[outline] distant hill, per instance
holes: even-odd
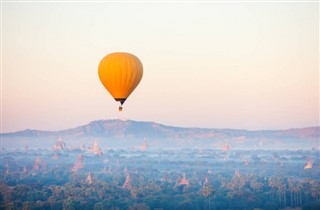
[[[254,131],[234,129],[221,129],[199,128],[186,128],[163,125],[153,122],[146,122],[127,120],[99,120],[97,121],[93,121],[88,124],[69,129],[57,131],[44,131],[27,129],[27,130],[9,133],[4,133],[0,134],[3,140],[29,138],[46,139],[55,139],[59,138],[66,139],[115,139],[130,140],[136,143],[145,139],[149,141],[161,146],[161,141],[169,140],[175,144],[185,145],[213,144],[218,141],[224,143],[227,141],[235,145],[256,145],[257,141],[262,142],[270,141],[272,140],[277,142],[282,141],[293,141],[290,143],[304,143],[300,141],[311,141],[315,147],[320,137],[320,126],[316,127],[300,128],[281,130],[264,130]]]
[[[29,129],[21,131],[9,133],[4,133],[0,134],[3,137],[39,137],[58,136],[62,137],[65,136],[82,137],[91,136],[95,137],[100,136],[106,136],[120,138],[131,137],[142,138],[140,137],[157,138],[188,138],[196,139],[219,138],[229,138],[242,136],[245,137],[268,138],[272,137],[283,138],[314,139],[320,137],[320,126],[316,127],[300,128],[281,130],[267,130],[253,131],[234,129],[220,129],[198,128],[186,128],[162,125],[154,122],[146,122],[127,120],[101,120],[97,121],[93,121],[88,124],[69,129],[57,131],[49,131],[31,130]]]

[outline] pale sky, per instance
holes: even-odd
[[[219,128],[235,128],[252,130],[297,128],[319,125],[319,2],[231,2],[199,3],[177,2],[171,3],[117,2],[35,2],[31,3],[11,2],[2,2],[2,76],[1,80],[2,132],[10,132],[27,129],[52,130],[66,129],[82,125],[94,120],[124,118],[140,121],[152,121],[173,126]],[[125,103],[123,113],[118,113],[118,105],[101,84],[97,74],[99,61],[107,54],[113,52],[129,52],[139,57],[144,67],[144,75],[140,84]]]

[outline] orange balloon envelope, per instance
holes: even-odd
[[[113,53],[106,56],[102,59],[99,65],[98,70],[99,77],[101,81],[104,86],[116,101],[119,101],[122,105],[137,86],[141,80],[143,75],[143,67],[141,62],[135,55],[128,53],[120,52],[116,52],[118,53]],[[122,106],[120,106],[118,111],[122,111]]]

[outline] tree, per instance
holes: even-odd
[[[143,203],[135,203],[127,208],[129,209],[127,210],[150,210],[150,207]]]
[[[210,210],[211,207],[210,196],[212,192],[212,189],[210,187],[206,186],[202,188],[204,189],[201,190],[201,194],[205,197],[207,198],[208,196],[208,205]]]
[[[74,210],[79,209],[79,205],[80,206],[78,201],[75,200],[71,197],[67,198],[67,199],[63,201],[63,210]]]

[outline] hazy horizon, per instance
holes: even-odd
[[[244,129],[236,128],[232,128],[224,127],[218,128],[214,127],[210,127],[182,126],[175,125],[171,124],[167,124],[159,122],[151,121],[145,120],[147,121],[142,120],[128,119],[119,119],[113,118],[115,119],[102,119],[92,120],[82,124],[76,125],[72,127],[68,127],[60,129],[54,130],[51,129],[43,130],[32,128],[27,128],[20,130],[13,131],[7,132],[2,132],[3,134],[6,133],[13,133],[22,131],[27,130],[33,130],[46,131],[53,132],[66,130],[75,128],[80,126],[84,126],[96,121],[109,121],[116,120],[123,121],[127,121],[155,123],[160,124],[166,126],[181,128],[192,128],[211,129],[225,129],[238,130],[257,131],[261,131],[280,130],[299,129],[312,128],[316,127],[320,127],[319,125],[312,126],[306,127],[294,127],[279,129],[248,129],[242,128]]]
[[[174,2],[170,3],[148,2],[11,2],[2,2],[2,23],[1,116],[1,133],[12,132],[28,129],[45,130],[61,130],[83,125],[95,120],[124,118],[140,121],[151,121],[167,125],[182,127],[227,128],[254,130],[273,130],[319,126],[319,2],[200,2]],[[98,63],[108,53],[123,51],[135,54],[141,61],[144,67],[144,75],[140,84],[124,105],[124,113],[119,113],[117,109],[118,105],[101,84],[98,77]]]

